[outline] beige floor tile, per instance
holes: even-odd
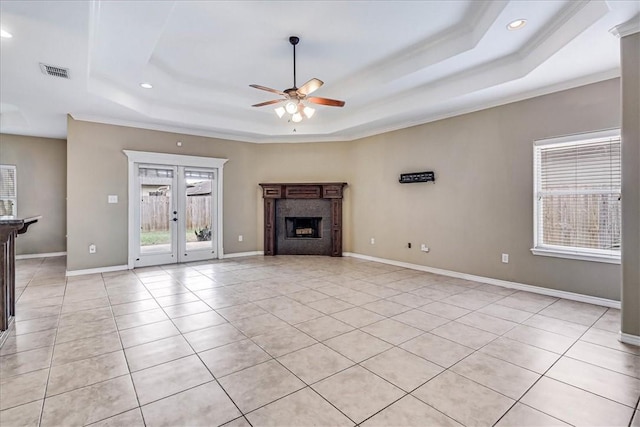
[[[559,319],[581,324],[587,326],[591,326],[606,312],[607,308],[575,301],[565,300],[561,299],[539,312],[538,314]]]
[[[308,321],[314,319],[319,318],[325,315],[321,312],[316,310],[309,307],[301,306],[295,306],[288,309],[281,310],[277,310],[273,312],[274,315],[288,323],[293,325]]]
[[[392,301],[384,300],[379,300],[363,305],[362,308],[376,313],[383,316],[388,317],[394,316],[407,311],[411,310],[411,307],[406,306]]]
[[[619,309],[609,308],[602,316],[601,318],[596,321],[593,326],[595,328],[605,330],[610,332],[617,333],[620,331],[621,321],[621,312]]]
[[[317,343],[317,341],[299,330],[288,325],[287,327],[278,329],[269,333],[253,337],[252,340],[267,352],[273,357],[279,357],[283,355]]]
[[[473,312],[456,320],[456,322],[477,328],[478,329],[498,335],[504,334],[518,325],[517,323],[491,316],[483,313]]]
[[[428,304],[434,302],[430,299],[421,297],[413,294],[407,293],[402,293],[397,295],[385,298],[386,300],[404,305],[409,307],[416,308],[421,307]]]
[[[254,426],[270,426],[274,427],[293,426],[353,426],[354,423],[328,403],[310,388],[305,388],[248,414],[247,417]]]
[[[107,306],[88,310],[64,313],[60,315],[60,320],[58,326],[59,328],[63,328],[101,320],[114,318],[110,307]]]
[[[218,378],[261,363],[271,359],[271,356],[250,340],[242,340],[199,353],[201,359],[213,374],[214,376]]]
[[[383,340],[395,345],[398,345],[416,337],[424,333],[423,331],[392,319],[386,319],[379,322],[374,323],[361,328],[363,331]]]
[[[448,427],[463,427],[459,423],[410,395],[407,395],[367,420],[361,425],[364,427],[387,427],[392,426],[415,427],[435,426]]]
[[[443,368],[411,353],[402,349],[396,347],[371,358],[362,363],[361,365],[371,371],[407,392],[410,392],[443,371]]]
[[[50,367],[53,350],[53,346],[49,347],[45,347],[4,356],[0,356],[0,378],[5,379],[11,376],[23,374],[30,372],[39,370]]]
[[[630,427],[636,427],[640,426],[640,410],[636,410],[635,414],[630,425]]]
[[[315,290],[332,297],[350,292],[350,289],[346,287],[338,285],[333,284],[328,286],[320,287],[316,288]]]
[[[355,307],[350,309],[336,313],[331,316],[356,328],[359,328],[381,320],[385,319],[385,317],[373,312],[360,307]]]
[[[75,313],[79,311],[86,310],[90,310],[98,308],[109,307],[110,301],[106,295],[102,297],[93,299],[78,301],[73,301],[69,302],[65,300],[63,303],[61,311],[62,314],[69,313]]]
[[[179,332],[170,320],[167,320],[159,322],[119,331],[124,349],[130,347],[165,338],[172,336],[179,335]]]
[[[59,316],[51,316],[47,317],[42,317],[34,319],[21,321],[17,320],[14,324],[14,334],[16,335],[27,334],[47,330],[53,329],[57,328],[59,320]],[[21,308],[16,308],[16,311],[19,312]]]
[[[51,397],[46,399],[43,410],[41,426],[61,426],[84,425],[105,419],[137,407],[138,403],[131,379],[129,375],[120,377]]]
[[[158,322],[169,319],[162,309],[153,309],[145,311],[133,313],[115,317],[116,324],[119,330],[122,330]]]
[[[548,331],[571,338],[576,339],[580,338],[587,330],[589,326],[586,326],[571,322],[554,318],[541,315],[534,315],[522,323],[525,325]]]
[[[17,321],[31,320],[44,317],[58,316],[60,313],[61,305],[55,305],[53,306],[49,306],[37,308],[25,309],[23,308],[17,311],[15,318],[16,322]]]
[[[521,402],[536,409],[570,424],[585,426],[624,426],[628,424],[633,412],[633,409],[563,383],[544,377],[534,385],[530,391],[522,398]]]
[[[219,379],[220,383],[243,413],[249,412],[300,389],[304,388],[305,384],[288,371],[277,362],[272,360],[229,375]]]
[[[531,371],[499,359],[480,353],[475,353],[466,358],[450,368],[450,370],[515,400],[519,399],[540,377],[540,375]]]
[[[336,296],[336,298],[354,305],[355,306],[360,306],[380,299],[379,297],[369,294],[362,292],[352,290],[348,292],[343,294],[341,294]]]
[[[354,307],[354,305],[338,299],[333,297],[315,301],[306,305],[325,314],[331,314],[348,309]]]
[[[592,327],[579,340],[598,345],[633,354],[640,355],[640,347],[624,343],[619,340],[620,334],[599,329]]]
[[[217,312],[224,317],[229,321],[235,321],[246,318],[260,315],[268,313],[267,311],[255,304],[251,303],[246,303],[244,304],[236,305],[224,308],[218,309],[217,308]]]
[[[518,323],[521,323],[533,315],[533,313],[526,311],[501,305],[499,300],[499,302],[486,306],[478,310],[478,312],[486,314],[491,315],[491,316]]]
[[[449,322],[449,320],[441,317],[426,313],[415,308],[414,310],[408,311],[392,317],[392,319],[406,324],[424,331],[429,331]]]
[[[196,355],[192,355],[143,370],[135,372],[131,374],[141,406],[193,387],[213,380],[213,377],[204,365]]]
[[[91,337],[108,333],[116,332],[117,330],[115,322],[113,318],[107,318],[99,320],[79,323],[64,327],[59,327],[56,338],[56,344],[79,339]]]
[[[212,381],[147,405],[142,406],[146,427],[202,426],[217,426],[240,416],[241,414],[226,394],[216,382]]]
[[[445,371],[412,393],[414,396],[450,417],[467,426],[491,426],[513,405],[514,401],[481,385],[449,371]]]
[[[312,384],[349,367],[353,365],[353,362],[323,344],[316,344],[311,346],[283,356],[278,359],[281,363],[307,384]]]
[[[255,316],[232,322],[232,324],[248,337],[252,337],[271,332],[278,328],[289,327],[287,323],[273,315],[268,313],[263,315]]]
[[[213,326],[226,323],[225,319],[214,311],[209,311],[196,314],[175,318],[173,320],[174,325],[179,329],[181,333],[186,333],[200,329],[202,329]]]
[[[198,301],[198,297],[193,293],[189,292],[189,293],[176,294],[163,297],[156,298],[156,302],[162,307],[167,307],[175,305]]]
[[[9,336],[2,346],[0,348],[0,356],[16,353],[23,351],[31,350],[43,347],[48,347],[54,344],[56,333],[56,329],[47,330],[28,334]]]
[[[193,354],[192,348],[182,336],[178,335],[172,337],[166,338],[125,349],[125,353],[129,368],[133,372],[155,366]]]
[[[232,325],[227,323],[207,328],[198,330],[184,334],[184,336],[196,352],[200,352],[247,338]]]
[[[418,308],[422,311],[450,320],[454,320],[467,314],[470,313],[470,310],[452,305],[440,301],[436,301]]]
[[[356,330],[325,341],[324,344],[357,363],[382,352],[392,347],[390,344],[359,330]]]
[[[288,295],[288,297],[303,304],[307,304],[316,301],[327,298],[327,295],[312,289],[307,289],[302,291],[293,293]]]
[[[457,321],[453,321],[432,330],[431,333],[469,347],[476,349],[480,348],[499,337],[492,333],[488,332],[460,323]]]
[[[121,349],[115,352],[73,362],[63,365],[59,365],[51,368],[47,390],[47,397],[66,392],[90,385],[129,373],[124,353]]]
[[[201,301],[192,302],[164,307],[163,309],[170,318],[177,318],[190,315],[211,311],[212,309],[208,305]]]
[[[326,316],[315,319],[295,325],[296,327],[317,340],[323,341],[353,330],[353,327],[333,318],[330,316]]]
[[[635,378],[593,365],[566,357],[562,357],[549,371],[546,376],[590,392],[626,405],[634,408],[640,398],[640,379]]]
[[[0,410],[3,410],[35,401],[40,400],[44,398],[49,373],[49,369],[43,369],[24,374],[0,379]]]
[[[361,291],[380,298],[386,298],[401,294],[402,293],[400,290],[394,289],[388,287],[377,285],[368,285],[359,289]]]
[[[608,369],[627,375],[640,378],[640,356],[585,342],[579,340],[566,354],[566,356]]]
[[[475,290],[471,290],[454,295],[442,299],[442,302],[454,305],[471,310],[476,310],[502,299],[502,296],[490,293]]]
[[[404,395],[403,391],[359,366],[355,366],[348,369],[315,384],[313,388],[357,424],[361,422]],[[364,394],[363,390],[368,390]]]
[[[30,403],[4,410],[0,411],[0,425],[5,426],[38,427],[39,425],[41,412],[43,401],[41,400]]]
[[[137,408],[112,417],[111,417],[93,424],[91,424],[91,427],[145,427],[144,421],[142,417],[142,414],[139,408]]]
[[[520,403],[516,403],[495,426],[498,427],[569,427],[569,425],[555,418]]]
[[[109,299],[111,304],[114,305],[121,304],[138,301],[149,299],[152,299],[153,297],[148,291],[141,287],[143,289],[136,292],[119,293],[115,293],[109,292]]]
[[[52,365],[54,366],[100,355],[106,353],[116,351],[122,348],[118,332],[113,332],[92,337],[56,344],[54,349]]]
[[[504,337],[547,350],[555,353],[562,354],[576,341],[574,339],[528,326],[522,325],[516,327],[504,335]]]
[[[520,291],[498,301],[497,304],[533,313],[537,313],[557,301],[558,301],[558,298],[522,291]]]
[[[158,304],[154,300],[148,299],[150,300],[145,300],[126,303],[115,305],[112,306],[113,314],[115,316],[119,316],[132,313],[160,308]]]
[[[150,293],[156,298],[178,294],[183,293],[189,293],[190,291],[185,287],[179,284],[167,282],[168,286],[164,286],[160,287],[160,283],[157,282],[158,287],[155,287],[151,290],[148,285],[146,285]]]
[[[427,333],[402,344],[400,347],[425,359],[447,368],[456,363],[465,357],[474,352],[474,350],[470,348],[432,334]]]
[[[479,352],[486,354],[538,373],[543,375],[561,355],[546,350],[506,338],[501,337],[480,349]]]

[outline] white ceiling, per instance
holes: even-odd
[[[139,1],[9,1],[0,1],[0,26],[14,37],[1,39],[0,62],[0,131],[4,133],[66,138],[66,113],[78,119],[256,142],[289,142],[349,140],[619,76],[619,40],[608,32],[612,27],[639,17],[640,1],[592,1],[570,0],[538,1]],[[315,76],[326,83],[313,95],[345,100],[345,108],[318,106],[314,118],[295,125],[277,117],[272,106],[252,109],[251,105],[279,96],[248,87],[253,83],[282,90],[293,86],[291,34],[301,37],[297,50],[297,85]],[[71,78],[67,80],[41,74],[39,62],[69,68]],[[524,17],[528,24],[519,31],[507,31],[507,23]],[[140,82],[152,82],[153,89],[141,89]]]

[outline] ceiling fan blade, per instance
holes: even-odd
[[[303,96],[309,95],[310,94],[319,88],[323,85],[322,81],[316,78],[312,78],[312,79],[308,81],[300,87],[297,91],[297,93]]]
[[[342,107],[345,105],[345,102],[340,100],[336,100],[327,98],[317,97],[307,97],[306,100],[313,103],[318,104],[329,106]]]
[[[257,89],[266,91],[286,96],[286,95],[284,92],[274,89],[259,85],[255,84],[250,84],[249,86]]]
[[[252,107],[260,107],[274,104],[286,101],[286,99],[281,99],[277,100],[272,100],[264,102],[257,104],[252,105]]]

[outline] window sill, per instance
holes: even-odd
[[[619,256],[591,253],[583,253],[572,251],[566,251],[558,249],[540,248],[532,248],[531,252],[535,255],[554,257],[578,260],[596,262],[615,264],[622,264]]]

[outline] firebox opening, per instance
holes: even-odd
[[[286,233],[286,239],[312,238],[321,238],[321,231],[322,217],[285,217]]]

